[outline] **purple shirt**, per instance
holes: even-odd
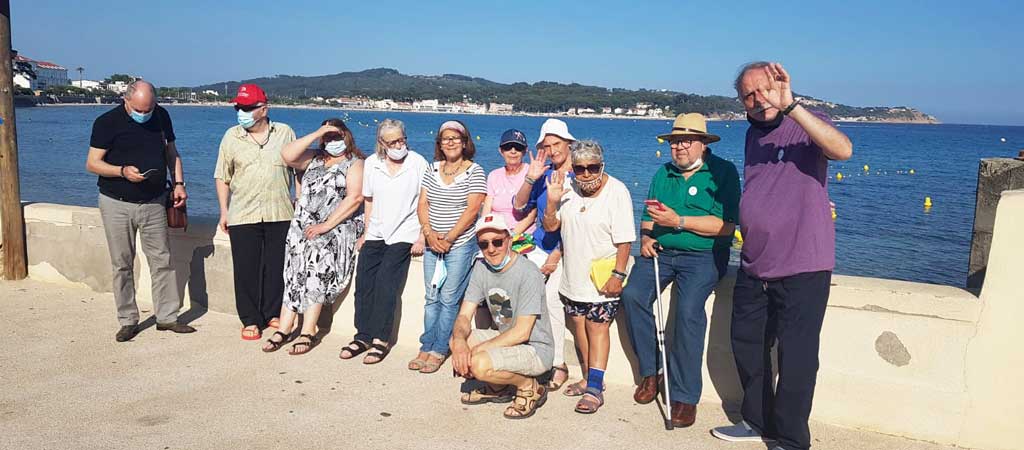
[[[833,270],[835,263],[835,231],[830,209],[827,188],[827,175],[828,161],[821,148],[812,142],[808,134],[792,118],[786,117],[779,123],[752,123],[746,135],[744,170],[744,188],[740,203],[740,218],[743,241],[741,256],[741,267],[747,274],[760,279],[776,279],[801,273]],[[830,118],[814,110],[814,115],[831,124]]]

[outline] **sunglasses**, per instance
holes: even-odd
[[[259,104],[255,105],[235,105],[235,111],[239,110],[247,112],[251,112],[264,106],[266,105]]]
[[[573,165],[572,167],[574,172],[576,176],[582,175],[585,173],[595,174],[599,174],[604,163],[596,163],[598,164],[580,165]]]
[[[504,244],[506,238],[501,238],[497,239],[489,240],[480,240],[477,242],[478,246],[481,250],[487,250],[491,246],[497,248],[501,248]]]
[[[499,147],[501,152],[508,152],[514,150],[521,152],[525,152],[525,147],[517,144],[506,144]]]

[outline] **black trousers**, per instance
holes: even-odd
[[[745,421],[766,436],[777,438],[779,445],[788,450],[807,450],[810,446],[810,434],[808,425],[819,364],[818,356],[821,330],[830,290],[831,271],[803,273],[776,280],[761,280],[748,275],[741,269],[737,273],[733,302],[731,337],[734,354],[744,394],[741,412]],[[779,382],[774,386],[771,354],[771,347],[777,342]]]
[[[280,316],[284,286],[285,243],[290,221],[279,222],[264,222],[229,226],[229,233],[233,263],[234,287],[236,308],[243,326],[266,326],[270,319]]]
[[[368,343],[375,339],[390,342],[398,300],[403,293],[411,260],[410,250],[412,245],[408,243],[397,243],[387,246],[383,240],[364,241],[358,257],[355,282],[355,309],[354,322],[357,332],[354,339]]]

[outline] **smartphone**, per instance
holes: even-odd
[[[147,179],[154,175],[155,175],[158,170],[156,169],[150,169],[140,173],[141,176]]]
[[[666,209],[664,205],[659,201],[655,199],[648,199],[643,202],[649,207],[651,207],[656,208],[663,211]]]

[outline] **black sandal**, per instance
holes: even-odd
[[[341,354],[339,354],[339,358],[345,360],[351,359],[366,351],[370,347],[366,343],[358,340],[354,340],[341,349],[342,352],[346,351],[350,352],[348,358]]]
[[[289,355],[295,356],[300,355],[307,353],[312,350],[312,348],[316,346],[319,341],[315,335],[307,334],[300,334],[298,339],[305,338],[309,341],[307,342],[297,342],[293,343]],[[300,351],[296,349],[298,346],[302,346],[306,349]]]
[[[270,345],[270,348],[265,347],[260,350],[266,353],[274,352],[280,349],[288,340],[288,335],[280,331],[276,331],[266,342]],[[281,336],[281,341],[274,341],[273,338],[279,335]]]
[[[381,344],[375,343],[371,345],[372,350],[367,353],[363,360],[363,364],[370,365],[380,363],[388,354],[390,350],[389,346]],[[369,362],[365,359],[371,357],[376,358],[376,361]]]

